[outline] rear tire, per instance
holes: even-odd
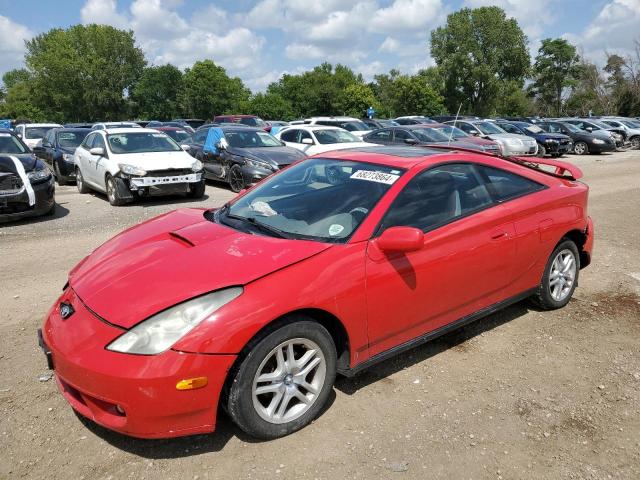
[[[84,194],[89,193],[89,189],[87,185],[85,184],[83,176],[81,172],[80,168],[76,168],[76,184],[78,191],[80,194]]]
[[[330,333],[321,325],[303,316],[297,316],[294,322],[280,327],[248,346],[246,355],[238,366],[231,369],[226,400],[226,410],[236,425],[251,436],[262,439],[272,439],[284,436],[303,428],[317,417],[325,405],[331,393],[336,374],[336,349]]]
[[[562,308],[569,302],[576,288],[578,281],[580,266],[580,258],[578,250],[574,242],[565,238],[554,249],[547,262],[542,279],[532,299],[537,306],[545,310],[550,310]]]

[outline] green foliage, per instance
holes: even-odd
[[[131,99],[134,103],[135,117],[146,119],[167,120],[179,116],[178,97],[182,84],[182,72],[175,66],[168,64],[168,65],[148,67],[143,70],[140,78],[133,88],[131,94]]]
[[[455,112],[462,103],[462,112],[487,115],[495,108],[498,92],[509,82],[517,82],[522,86],[530,65],[530,58],[527,47],[527,39],[514,18],[506,18],[505,12],[497,7],[482,7],[475,9],[465,8],[449,15],[445,26],[437,28],[431,32],[431,54],[443,74],[446,105],[450,112]]]
[[[224,68],[217,65],[211,60],[197,61],[190,69],[186,69],[183,78],[183,87],[178,97],[185,115],[197,118],[211,119],[216,115],[228,113],[237,113],[248,100],[250,92],[238,77],[229,77]]]
[[[516,82],[509,82],[499,91],[496,104],[495,114],[498,116],[529,116],[536,113],[534,102],[531,96]]]
[[[268,86],[267,93],[272,94],[278,94],[292,105],[294,116],[301,117],[320,115],[343,115],[343,92],[346,87],[355,83],[363,83],[362,77],[356,74],[348,67],[339,64],[334,67],[328,63],[324,63],[311,70],[298,75],[284,74],[279,81]]]
[[[277,93],[257,93],[251,97],[248,107],[245,111],[267,120],[288,120],[293,118],[293,109],[290,103]]]
[[[23,82],[27,82],[31,80],[31,76],[28,70],[24,69],[16,69],[5,72],[2,77],[2,81],[5,89],[8,90],[18,84]]]
[[[25,119],[36,122],[41,121],[46,121],[47,117],[42,111],[35,106],[32,101],[33,95],[31,83],[28,81],[21,81],[12,85],[5,95],[4,101],[0,106],[0,118]]]
[[[561,116],[563,93],[568,87],[576,86],[580,73],[580,60],[575,47],[565,40],[560,38],[554,39],[543,39],[533,66],[533,75],[534,81],[530,89],[537,97],[542,106],[553,107],[553,113],[557,116]]]
[[[340,101],[340,110],[345,115],[360,118],[366,116],[367,109],[370,107],[374,108],[376,112],[381,111],[381,106],[376,98],[372,89],[369,85],[362,83],[351,83],[342,92],[342,97]]]
[[[376,75],[374,89],[379,100],[384,107],[385,114],[394,117],[413,114],[430,115],[436,115],[444,112],[443,98],[437,90],[439,79],[435,70],[424,70],[413,76],[403,75],[397,70],[392,70],[387,74]]]
[[[104,119],[120,119],[126,114],[127,106],[125,95],[138,78],[146,62],[142,50],[135,46],[133,32],[122,31],[108,25],[76,25],[66,29],[53,29],[46,33],[38,35],[26,43],[25,63],[32,76],[33,103],[49,120],[60,121],[68,120],[89,121]]]

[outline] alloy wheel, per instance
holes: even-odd
[[[242,173],[239,168],[231,168],[229,175],[229,182],[231,187],[234,192],[238,192],[244,188],[244,181]]]
[[[107,181],[107,186],[106,184],[107,190],[107,195],[110,202],[113,203],[115,202],[115,186],[112,179],[110,177]]]
[[[269,423],[280,424],[290,422],[304,415],[311,407],[318,397],[324,384],[327,371],[326,361],[323,352],[315,342],[304,338],[294,338],[281,343],[270,352],[262,362],[257,370],[253,381],[252,392],[253,406],[260,417]]]
[[[565,300],[572,290],[577,271],[576,260],[572,251],[568,249],[562,249],[554,258],[549,276],[549,282],[548,286],[551,296],[554,300],[559,302]]]
[[[578,155],[582,155],[586,153],[586,146],[583,142],[579,142],[574,145],[574,153]]]

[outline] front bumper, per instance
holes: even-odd
[[[558,142],[544,142],[544,146],[548,154],[555,155],[561,155],[569,152],[573,147],[572,142],[564,142],[566,143]]]
[[[54,195],[55,191],[55,183],[52,175],[49,179],[43,182],[31,184],[35,194],[35,204],[30,206],[27,192],[24,188],[20,193],[7,195],[0,195],[0,222],[5,222],[17,220],[21,218],[42,215],[48,213],[53,207],[55,203]]]
[[[73,161],[73,157],[71,157],[71,160],[65,160],[64,158],[60,158],[57,162],[58,167],[60,174],[69,180],[75,179],[75,162]]]
[[[537,145],[529,146],[528,145],[522,146],[517,146],[513,145],[503,144],[503,154],[506,156],[527,156],[536,155],[537,151]]]
[[[241,165],[241,170],[243,175],[244,181],[246,186],[252,186],[256,184],[274,173],[274,172],[265,168],[260,168],[248,165]]]
[[[106,428],[131,436],[142,438],[166,438],[214,431],[219,397],[228,371],[236,359],[236,355],[206,355],[170,350],[158,355],[133,355],[107,351],[105,346],[122,334],[124,330],[106,323],[87,309],[71,288],[67,288],[48,313],[42,332],[42,347],[50,352],[50,359],[53,364],[58,388],[74,410]],[[176,390],[176,384],[182,380],[206,376],[209,382],[205,387],[193,390]],[[64,321],[60,315],[60,302],[70,303],[76,311]]]

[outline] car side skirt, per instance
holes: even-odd
[[[485,317],[527,298],[535,294],[537,287],[502,301],[473,313],[409,341],[380,353],[357,365],[351,368],[343,369],[338,369],[338,373],[347,377],[352,377],[364,370],[378,363],[421,345],[453,331],[475,321]]]

